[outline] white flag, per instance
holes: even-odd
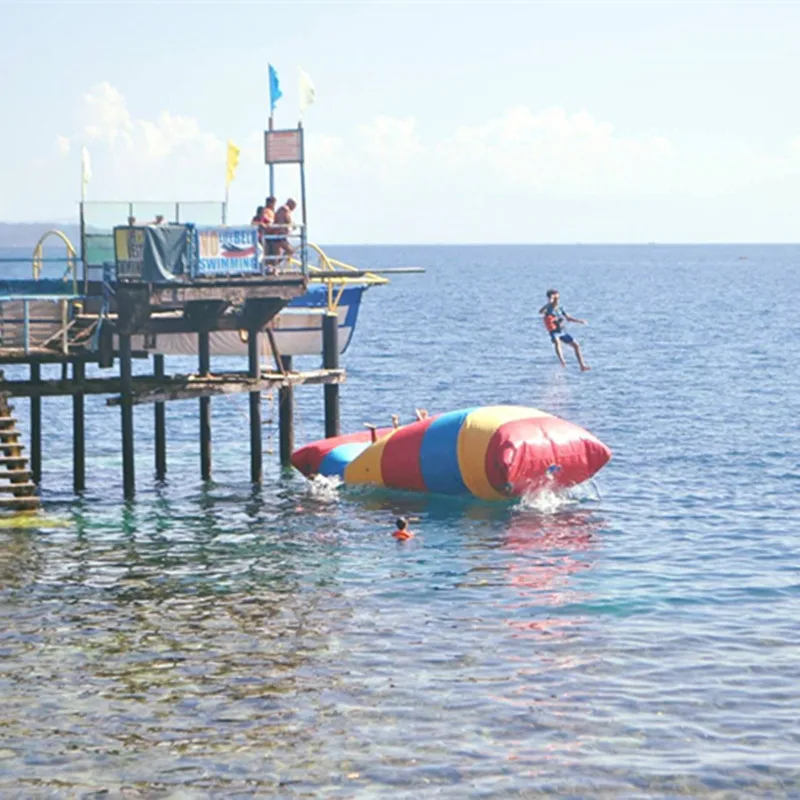
[[[85,146],[82,146],[81,151],[81,176],[82,180],[81,189],[81,199],[85,200],[87,188],[92,176],[91,163],[88,150]]]
[[[315,100],[315,88],[309,76],[301,69],[299,69],[299,83],[300,105],[300,114],[303,115],[305,111]]]

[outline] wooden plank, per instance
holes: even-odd
[[[28,510],[38,508],[41,504],[40,496],[35,495],[31,495],[24,497],[0,497],[0,509],[11,510]]]
[[[268,391],[275,388],[305,384],[316,384],[343,383],[345,379],[345,370],[317,370],[304,373],[292,373],[285,375],[275,373],[267,375],[263,374],[260,379],[251,379],[247,376],[229,377],[211,376],[207,379],[189,375],[190,380],[180,380],[180,376],[173,376],[172,381],[167,381],[168,385],[150,388],[138,388],[134,385],[133,405],[178,400],[187,400],[202,397],[260,391]],[[105,403],[110,406],[120,405],[120,397],[111,397]]]
[[[21,482],[19,483],[0,483],[0,493],[8,494],[9,493],[18,493],[23,496],[33,493],[37,488],[36,484],[29,482]]]
[[[163,378],[147,375],[133,376],[134,403],[186,399],[243,392],[264,391],[289,385],[340,383],[345,382],[345,369],[329,370],[321,369],[284,375],[276,372],[263,372],[260,379],[252,379],[245,372],[223,373],[202,377],[195,375],[174,375]],[[44,380],[40,381],[18,380],[0,382],[0,391],[11,396],[22,397],[68,396],[76,393],[91,394],[119,394],[121,390],[121,381],[119,377],[87,378],[79,384],[71,380]],[[119,398],[108,400],[108,405],[119,405]]]
[[[32,473],[29,469],[23,468],[15,468],[11,469],[8,469],[4,471],[0,470],[0,480],[6,479],[12,481],[24,479],[30,479]],[[22,459],[23,464],[26,459]]]

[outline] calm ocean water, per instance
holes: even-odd
[[[101,398],[88,398],[88,490],[80,501],[70,495],[70,400],[44,401],[46,525],[0,529],[0,792],[5,797],[336,797],[800,797],[800,278],[800,246],[331,247],[336,256],[363,266],[423,265],[429,271],[368,291],[353,344],[343,359],[349,378],[342,391],[343,430],[387,422],[395,411],[407,422],[420,405],[434,412],[477,404],[510,403],[537,406],[586,426],[614,450],[614,458],[591,485],[571,496],[498,506],[311,486],[267,457],[267,482],[259,492],[248,485],[247,396],[212,399],[214,482],[200,483],[196,401],[168,405],[169,481],[157,486],[153,478],[152,408],[136,408],[138,499],[129,507],[120,502],[119,413]],[[559,368],[536,312],[550,286],[559,287],[566,310],[591,322],[575,329],[592,372]],[[321,388],[298,389],[297,443],[319,438],[323,433]],[[417,539],[399,545],[389,534],[397,513],[416,514]],[[264,444],[277,450],[277,430],[268,424]],[[190,360],[167,360],[172,371],[192,370]],[[26,402],[16,401],[22,428],[28,430]]]

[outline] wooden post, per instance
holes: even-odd
[[[338,332],[338,314],[330,311],[323,316],[323,369],[339,369]],[[325,384],[324,389],[325,423],[325,434],[326,438],[340,435],[339,390],[339,384]]]
[[[85,489],[85,434],[84,393],[74,393],[73,398],[73,484],[75,493],[80,495]],[[73,362],[73,381],[78,385],[82,384],[85,378],[85,362],[77,360]]]
[[[30,435],[31,457],[31,467],[32,479],[37,485],[41,483],[42,471],[42,452],[41,448],[42,440],[41,417],[41,397],[31,397],[30,404],[30,412],[31,428]],[[30,381],[36,382],[41,380],[41,365],[37,363],[30,363]]]
[[[201,477],[205,481],[211,480],[211,416],[210,397],[206,396],[199,399],[200,416],[200,440],[201,462]],[[205,330],[198,333],[199,357],[199,375],[204,376],[210,375],[210,351],[209,332]]]
[[[251,469],[251,482],[261,484],[263,477],[262,419],[261,414],[261,391],[249,392],[250,428]],[[248,330],[248,345],[249,377],[254,378],[260,378],[259,343],[260,336],[258,328]]]
[[[280,462],[282,466],[291,466],[291,456],[294,449],[294,388],[289,386],[279,388],[279,432]],[[284,371],[288,373],[292,370],[292,356],[285,355],[281,357]]]
[[[133,426],[133,392],[131,334],[127,327],[120,330],[118,335],[119,341],[120,377],[121,386],[120,399],[122,434],[123,484],[124,496],[126,500],[134,499],[135,491],[134,433]]]
[[[154,411],[155,433],[155,459],[156,479],[160,481],[165,480],[167,468],[166,453],[165,402],[156,402]],[[163,378],[165,375],[164,355],[155,354],[154,357],[154,375],[159,378]]]

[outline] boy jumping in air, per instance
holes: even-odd
[[[564,331],[564,325],[566,321],[584,325],[588,323],[584,320],[573,317],[566,313],[560,304],[559,290],[551,289],[547,291],[548,303],[539,310],[540,314],[544,315],[544,324],[550,335],[557,356],[562,366],[567,367],[563,356],[562,347],[562,342],[570,346],[574,349],[581,371],[587,371],[591,368],[584,363],[579,343],[569,334]]]

